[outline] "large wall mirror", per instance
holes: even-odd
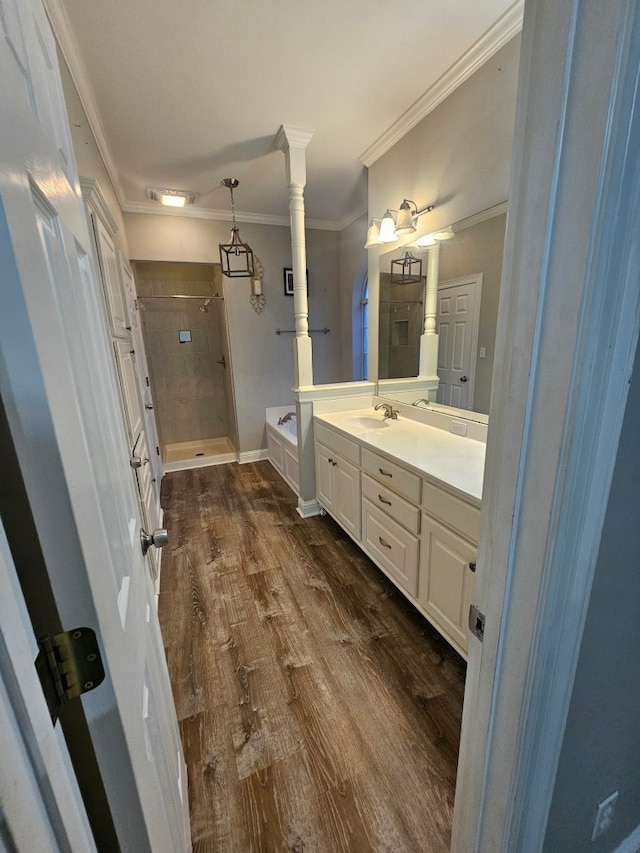
[[[507,206],[506,202],[451,225],[454,237],[439,243],[438,304],[437,328],[439,335],[437,401],[430,395],[433,404],[451,406],[487,415],[489,407]],[[404,245],[379,256],[378,395],[408,403],[408,396],[416,396],[414,386],[404,394],[400,380],[419,375],[420,338],[424,327],[424,297],[428,252]],[[391,284],[391,261],[402,256],[408,249],[423,260],[423,277],[419,283]]]

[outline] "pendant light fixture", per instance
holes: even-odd
[[[229,277],[249,277],[253,279],[255,274],[254,254],[248,244],[242,241],[236,224],[233,191],[240,184],[236,178],[226,178],[220,183],[229,189],[231,197],[232,226],[230,243],[219,245],[222,273]]]
[[[408,251],[400,258],[396,259],[391,262],[391,266],[390,285],[403,285],[413,283],[421,282],[422,278],[422,260],[414,256]]]

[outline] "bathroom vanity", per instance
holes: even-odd
[[[468,647],[468,614],[473,595],[485,451],[486,426],[446,415],[428,414],[433,426],[401,415],[396,421],[370,408],[314,415],[314,431],[317,501],[465,659]]]

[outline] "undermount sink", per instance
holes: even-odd
[[[373,429],[388,428],[388,423],[386,419],[378,418],[370,416],[353,416],[348,419],[348,423],[354,427],[370,430]]]

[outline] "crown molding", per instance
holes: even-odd
[[[179,211],[153,202],[127,202],[122,206],[123,212],[139,214],[181,217],[232,222],[232,217],[230,211],[190,207],[184,208]],[[277,215],[241,212],[236,211],[236,221],[240,223],[257,224],[285,227],[290,227],[290,219],[288,215]],[[366,206],[351,218],[347,217],[339,222],[306,218],[306,228],[317,230],[339,231],[366,212]]]
[[[524,0],[517,0],[476,43],[461,57],[410,107],[368,148],[357,158],[368,168],[385,153],[443,101],[493,55],[522,29]]]
[[[115,192],[120,207],[124,209],[125,197],[115,164],[108,145],[85,67],[61,0],[42,0],[57,43],[67,65],[101,156]]]

